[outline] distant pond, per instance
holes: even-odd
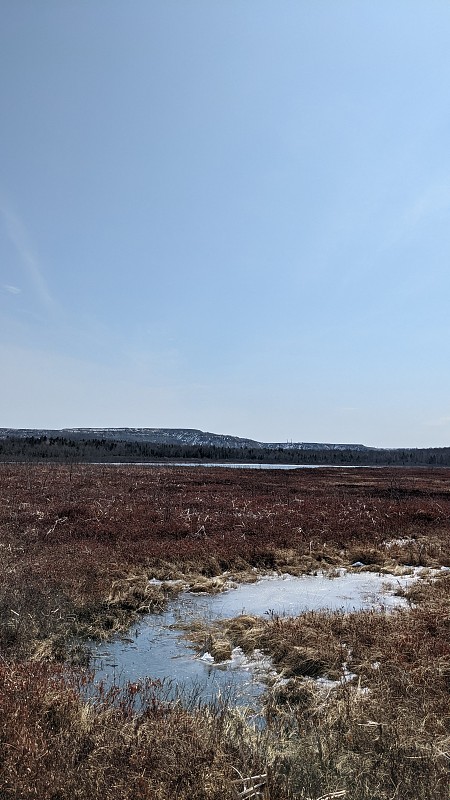
[[[219,462],[178,461],[154,462],[135,462],[116,461],[112,462],[97,462],[104,466],[127,466],[164,467],[187,467],[191,468],[196,467],[202,468],[209,467],[221,468],[244,469],[271,470],[320,469],[352,469],[377,468],[377,465],[351,465],[341,464],[337,465],[325,464],[307,464],[253,463]]]

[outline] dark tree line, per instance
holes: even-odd
[[[104,439],[33,436],[29,437],[10,437],[0,440],[0,462],[22,462],[45,461],[61,463],[86,463],[99,462],[104,463],[121,461],[138,463],[152,461],[196,461],[293,464],[333,466],[450,466],[450,447],[413,449],[369,449],[362,451],[349,449],[335,450],[316,449],[312,450],[276,449],[244,447],[236,448],[202,445],[164,444],[108,440]]]

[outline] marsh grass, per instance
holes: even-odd
[[[216,641],[222,648],[240,646],[249,656],[256,647],[270,656],[282,679],[275,681],[266,696],[265,759],[278,783],[277,797],[318,797],[344,786],[347,797],[357,800],[389,799],[393,797],[417,799],[448,798],[450,754],[450,575],[444,573],[435,580],[421,582],[420,604],[409,609],[386,613],[378,611],[340,612],[308,612],[295,618],[281,617],[262,618],[246,615],[220,622],[195,632],[196,644],[214,653]]]
[[[93,689],[89,675],[68,669],[67,660],[81,661],[80,637],[105,637],[124,630],[142,614],[160,608],[178,587],[148,584],[148,578],[183,581],[199,591],[221,589],[224,577],[255,579],[255,570],[303,573],[362,562],[366,568],[394,572],[405,567],[450,565],[450,489],[446,470],[306,470],[296,473],[213,470],[200,471],[82,466],[1,465],[0,474],[0,796],[10,800],[188,800],[232,799],[237,768],[242,776],[268,773],[266,793],[271,800],[331,797],[342,791],[349,800],[448,800],[450,655],[449,577],[408,589],[409,610],[393,613],[305,614],[295,619],[246,617],[196,631],[219,660],[238,644],[247,653],[258,647],[270,655],[286,682],[274,686],[267,699],[264,725],[253,725],[248,713],[219,704],[209,707],[166,702],[155,685]],[[317,676],[334,680],[334,686],[318,683]],[[348,681],[346,670],[357,676]]]
[[[92,800],[165,798],[218,798],[231,796],[231,762],[246,771],[259,767],[256,742],[247,741],[227,717],[227,711],[218,707],[186,710],[179,704],[169,704],[160,700],[157,689],[149,682],[145,687],[130,683],[122,690],[90,687],[90,701],[83,700],[90,677],[79,678],[52,665],[36,664],[31,665],[0,666],[0,739],[2,751],[1,780],[2,797],[22,800],[38,797],[44,800],[70,800],[80,798]]]

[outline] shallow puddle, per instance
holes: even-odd
[[[220,694],[227,697],[236,704],[249,704],[265,690],[263,680],[270,670],[270,661],[259,653],[249,660],[236,648],[230,661],[217,665],[208,654],[198,655],[189,645],[178,626],[201,619],[210,622],[219,619],[236,617],[243,613],[255,615],[283,615],[294,616],[309,610],[338,610],[349,611],[374,608],[392,609],[406,605],[404,599],[395,595],[396,589],[408,587],[417,575],[394,577],[367,572],[351,573],[344,572],[333,578],[319,575],[265,577],[252,584],[242,584],[219,595],[196,595],[186,592],[173,601],[164,613],[147,615],[126,640],[120,639],[96,647],[93,652],[97,679],[102,679],[108,684],[142,680],[147,677],[163,681],[169,698],[193,693],[203,701],[213,700]]]
[[[235,589],[207,598],[203,596],[206,611],[212,618],[231,618],[243,613],[257,615],[265,614],[295,616],[309,610],[338,610],[351,611],[384,606],[390,608],[404,604],[404,600],[393,593],[398,588],[404,588],[413,578],[388,576],[370,572],[350,573],[342,571],[337,577],[328,577],[324,575],[306,575],[298,577],[287,575],[272,577],[265,577],[252,584],[241,584]],[[391,591],[383,591],[387,585],[391,587]],[[200,597],[197,602],[200,610],[201,604]]]
[[[147,615],[127,639],[119,639],[97,647],[93,653],[97,679],[102,679],[108,685],[141,680],[147,677],[161,681],[163,694],[169,698],[196,696],[204,702],[213,701],[220,694],[234,704],[249,703],[264,691],[263,680],[271,666],[267,658],[259,657],[249,661],[234,650],[231,661],[222,665],[217,665],[207,658],[200,657],[190,645],[179,626],[201,619],[209,619],[206,598],[185,593],[163,613]]]

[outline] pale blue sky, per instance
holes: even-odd
[[[193,427],[272,441],[360,442],[378,446],[450,446],[450,3],[431,0],[109,0],[2,0],[0,7],[0,365],[0,427],[130,426]]]

